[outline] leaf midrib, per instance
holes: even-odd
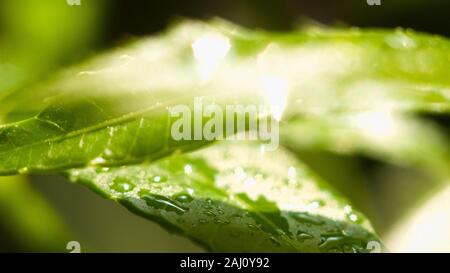
[[[162,103],[137,111],[126,114],[115,118],[109,119],[96,125],[87,127],[63,134],[63,135],[24,145],[16,147],[6,150],[0,152],[0,154],[4,154],[10,152],[14,152],[23,149],[46,143],[52,142],[56,142],[62,140],[68,139],[91,132],[99,130],[106,127],[118,125],[132,120],[147,113],[157,109],[167,107],[172,105],[172,100],[168,102]],[[2,129],[13,126],[16,126],[34,119],[44,121],[36,116],[28,120],[23,121],[16,123],[8,124],[2,127],[0,125],[0,129]],[[52,121],[45,120],[45,121],[52,125]],[[57,128],[61,128],[58,125]]]

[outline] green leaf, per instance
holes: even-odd
[[[309,115],[295,118],[281,128],[281,139],[284,145],[294,151],[303,148],[326,150],[341,154],[364,154],[380,160],[418,169],[426,172],[436,179],[442,181],[447,179],[450,175],[450,144],[447,135],[434,124],[419,119],[413,116],[391,111],[376,110],[350,114],[340,114],[325,116]]]
[[[39,115],[30,119],[0,127],[0,175],[21,172],[41,172],[87,165],[115,165],[135,163],[158,158],[177,150],[190,150],[207,143],[202,141],[180,143],[172,141],[169,132],[171,122],[166,108],[180,104],[192,105],[194,97],[203,97],[222,106],[235,103],[272,106],[272,116],[288,122],[291,117],[305,114],[328,115],[342,112],[351,113],[374,110],[448,112],[450,79],[447,75],[450,43],[443,38],[405,31],[357,30],[314,29],[291,33],[274,33],[249,31],[217,20],[208,24],[188,21],[178,25],[166,33],[136,42],[66,71],[51,82],[29,91],[17,108],[17,112],[29,105],[46,105]]]
[[[1,1],[0,6],[0,56],[0,100],[2,100],[1,115],[7,113],[16,107],[22,99],[21,92],[32,84],[40,80],[50,72],[75,61],[86,55],[87,52],[98,39],[98,33],[102,24],[99,22],[103,15],[103,1],[88,2],[76,8],[70,6],[64,1],[40,0],[25,0],[20,2],[14,1]],[[42,109],[33,104],[20,105],[20,114],[16,116],[8,116],[9,120],[32,116]]]
[[[443,187],[438,188],[432,195],[427,195],[428,198],[419,203],[416,207],[395,225],[386,238],[390,248],[395,252],[447,252],[450,244],[450,239],[448,236],[448,231],[450,228],[450,214],[448,209],[450,206],[450,181],[446,181]]]
[[[75,113],[66,113],[57,106],[48,109],[32,119],[2,127],[0,131],[0,149],[5,152],[0,152],[0,173],[4,174],[36,172],[61,169],[89,164],[94,165],[117,165],[142,161],[144,159],[152,159],[157,158],[179,149],[193,149],[208,142],[204,141],[176,141],[169,138],[171,126],[171,120],[167,111],[161,106],[157,106],[153,109],[149,109],[145,116],[140,113],[132,113],[113,118],[106,112],[105,108],[92,101],[86,103],[70,105],[71,111],[76,112],[76,116],[70,116]],[[132,103],[130,97],[127,103]],[[114,109],[111,104],[109,109]]]
[[[335,193],[322,181],[283,150],[261,153],[258,144],[234,144],[217,145],[185,155],[176,154],[151,164],[147,164],[108,168],[94,168],[76,169],[68,172],[68,177],[73,181],[86,185],[106,198],[117,201],[133,212],[156,222],[171,231],[176,232],[188,237],[211,251],[230,252],[368,252],[367,245],[370,241],[378,241],[366,219]]]

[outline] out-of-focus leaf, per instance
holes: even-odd
[[[14,92],[21,89],[45,76],[49,72],[62,65],[75,61],[84,56],[99,37],[98,33],[101,26],[100,20],[103,16],[102,6],[104,1],[89,1],[80,6],[69,6],[66,1],[42,0],[29,0],[17,1],[7,0],[0,2],[0,99],[9,98],[3,102],[0,113],[7,113],[10,109],[15,107],[16,99],[22,97]],[[21,115],[29,117],[37,109],[31,105],[21,105]]]
[[[322,150],[327,150],[342,154],[365,154],[381,160],[388,161],[400,165],[421,169],[437,179],[442,181],[449,177],[450,155],[450,144],[446,135],[437,127],[413,117],[395,112],[383,110],[375,110],[351,114],[345,114],[325,116],[310,115],[296,118],[283,126],[281,132],[281,139],[287,147],[295,150],[307,147]]]
[[[189,154],[177,154],[151,164],[133,165],[114,168],[89,168],[72,170],[67,174],[71,180],[86,185],[103,196],[118,202],[137,214],[157,222],[169,230],[186,236],[212,251],[241,252],[368,252],[367,245],[369,241],[378,241],[367,220],[334,192],[303,165],[299,163],[283,150],[261,153],[258,145],[238,144],[234,143],[214,146]]]
[[[59,216],[39,194],[32,189],[24,178],[19,176],[13,177],[4,177],[0,178],[0,214],[2,221],[1,226],[5,228],[22,250],[27,251],[50,252],[60,252],[65,251],[67,242],[70,241],[70,232]]]
[[[387,242],[391,250],[398,252],[450,252],[450,236],[448,231],[450,230],[450,188],[447,182],[445,187],[441,188],[428,197],[425,202],[422,201],[414,210],[398,223],[396,227],[391,232],[387,238]]]
[[[167,33],[137,42],[127,47],[99,57],[86,64],[67,71],[52,83],[30,91],[29,104],[36,104],[51,96],[55,96],[38,116],[21,122],[0,127],[0,173],[32,172],[86,165],[105,165],[124,164],[157,158],[178,148],[191,149],[193,143],[170,144],[167,108],[181,103],[191,105],[195,96],[203,96],[222,106],[229,103],[270,105],[273,118],[288,120],[294,115],[307,114],[329,115],[342,112],[349,113],[378,110],[445,112],[449,110],[449,92],[450,80],[447,74],[450,43],[443,38],[404,31],[317,30],[284,34],[248,31],[221,21],[216,21],[209,24],[194,22],[181,23]],[[197,140],[198,145],[206,144]]]

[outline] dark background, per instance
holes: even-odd
[[[109,26],[107,32],[107,40],[113,40],[121,37],[126,34],[139,35],[148,34],[163,29],[174,16],[181,16],[205,19],[215,16],[219,16],[245,26],[275,30],[291,30],[303,20],[310,19],[328,25],[341,24],[350,26],[369,27],[379,27],[392,28],[399,27],[410,28],[420,31],[450,36],[450,1],[444,0],[381,0],[381,6],[369,6],[365,0],[277,0],[239,0],[217,1],[202,0],[188,1],[166,0],[168,1],[109,1],[113,3]]]

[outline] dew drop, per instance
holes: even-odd
[[[228,220],[224,220],[217,218],[215,220],[214,218],[214,222],[217,224],[222,225],[226,225],[230,223],[230,221]]]
[[[184,167],[184,173],[188,175],[192,173],[192,166],[188,164],[187,163]]]
[[[355,214],[351,214],[347,217],[349,217],[350,221],[354,222],[358,221],[358,216]]]
[[[319,202],[318,201],[314,201],[310,203],[305,207],[305,210],[309,211],[312,212],[310,211],[315,211],[317,209],[321,206]]]
[[[391,48],[398,49],[410,49],[418,47],[416,41],[411,38],[403,31],[396,31],[398,32],[392,35],[391,35],[386,38],[386,42]]]
[[[95,172],[99,174],[102,173],[108,172],[110,169],[106,167],[99,167],[95,169]]]
[[[183,214],[189,209],[163,196],[158,195],[154,195],[144,192],[145,193],[140,193],[141,198],[145,201],[148,206],[153,207],[158,209],[162,209],[167,211],[174,212],[178,214]]]
[[[269,240],[273,245],[277,246],[281,246],[281,244],[276,238],[272,236],[272,237],[269,238]]]
[[[134,189],[135,187],[135,186],[129,179],[122,177],[116,177],[115,179],[114,177],[112,184],[111,182],[110,188],[118,192],[123,193],[128,192]]]
[[[208,210],[204,212],[206,216],[207,215],[213,217],[217,216],[216,215],[212,210]]]
[[[190,194],[186,193],[181,193],[174,195],[173,199],[174,198],[177,201],[183,203],[188,203],[192,201],[193,199],[193,198]]]
[[[252,224],[249,224],[247,225],[249,229],[254,230],[258,230],[258,227],[256,225]]]
[[[341,252],[361,252],[362,248],[357,246],[360,244],[364,245],[365,241],[363,239],[348,235],[351,233],[340,231],[339,232],[321,235],[321,242],[319,248],[323,251],[329,251],[337,248]]]
[[[160,175],[157,175],[153,176],[149,178],[149,182],[156,183],[163,183],[167,181],[168,180],[167,176]]]
[[[212,199],[208,198],[204,201],[206,201],[206,204],[204,204],[201,206],[205,209],[213,210],[212,209],[214,208]]]
[[[302,231],[300,231],[297,233],[297,237],[299,241],[303,242],[307,240],[311,239],[314,237],[310,234]]]
[[[90,161],[90,164],[93,165],[98,165],[106,163],[106,161],[103,157],[99,156],[101,157],[98,157]]]
[[[347,214],[351,213],[352,211],[352,207],[350,205],[346,205],[344,208],[344,212]]]
[[[354,213],[353,212],[352,207],[350,205],[346,205],[344,208],[344,211],[346,216],[350,221],[360,223],[361,221],[360,217],[358,217],[358,215]]]
[[[321,237],[321,239],[322,242],[319,246],[319,248],[326,250],[327,248],[328,250],[336,248],[336,245],[341,245],[345,239],[345,237],[341,236],[325,236]]]
[[[113,156],[113,152],[108,148],[104,150],[103,154],[105,157],[110,158]]]
[[[324,221],[320,219],[319,218],[306,213],[294,213],[292,215],[294,219],[301,223],[307,223],[315,225],[323,225],[324,223]]]

